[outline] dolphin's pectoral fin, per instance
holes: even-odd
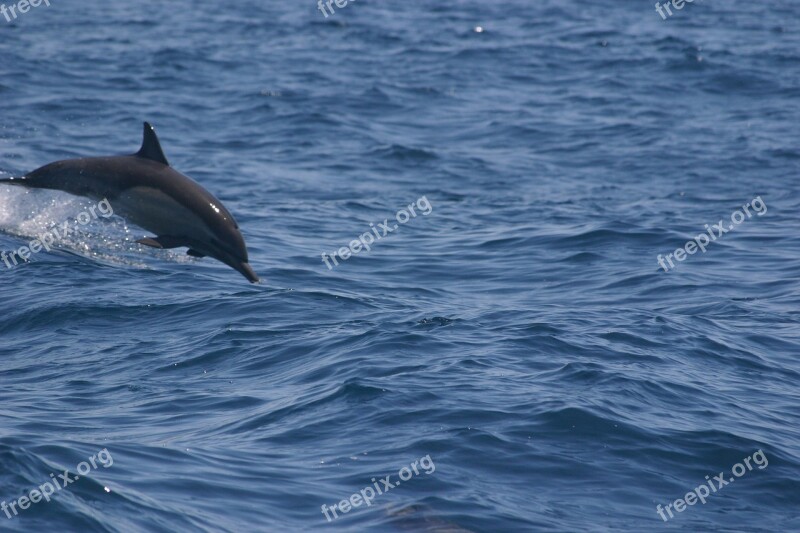
[[[206,257],[206,255],[193,249],[189,249],[186,254],[192,257],[201,258]]]
[[[136,243],[147,246],[157,248],[163,248],[163,247],[156,239],[150,238],[144,238],[136,241]]]
[[[158,236],[160,237],[153,238],[149,237],[137,240],[136,242],[145,246],[161,249],[170,249],[185,246],[185,241],[177,237],[165,236]]]
[[[148,122],[144,122],[144,129],[143,142],[139,151],[136,156],[154,161],[169,166],[168,161],[164,154],[157,136],[153,127]]]

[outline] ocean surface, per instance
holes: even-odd
[[[18,176],[57,159],[132,153],[139,149],[143,121],[154,124],[171,165],[213,192],[237,217],[262,283],[254,285],[220,262],[136,245],[147,233],[118,216],[89,217],[94,200],[0,185],[0,250],[16,251],[44,232],[72,221],[70,233],[14,268],[0,267],[0,531],[94,532],[382,531],[387,532],[800,531],[800,5],[796,0],[693,2],[663,19],[649,1],[506,0],[396,1],[358,0],[325,16],[313,0],[50,1],[0,21],[0,178]],[[352,240],[379,234],[368,250]]]

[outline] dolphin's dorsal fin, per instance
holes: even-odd
[[[169,162],[165,156],[155,131],[151,124],[145,121],[144,126],[143,142],[141,148],[137,153],[136,156],[143,158],[152,160],[165,165],[169,166]]]

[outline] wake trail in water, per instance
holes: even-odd
[[[40,249],[29,257],[34,261],[45,252],[61,252],[109,264],[130,266],[137,268],[149,268],[142,258],[147,257],[181,263],[193,261],[176,250],[158,253],[147,250],[135,242],[140,236],[141,230],[129,227],[125,220],[113,214],[108,203],[97,204],[88,199],[52,191],[33,190],[0,184],[0,233],[15,238],[0,246],[10,254],[23,248]],[[17,253],[17,259],[28,260]]]

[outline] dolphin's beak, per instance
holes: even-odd
[[[260,281],[259,277],[253,270],[249,264],[250,263],[243,262],[232,265],[233,267],[252,283],[259,283]]]
[[[260,278],[254,271],[247,261],[242,261],[226,251],[211,250],[207,252],[203,251],[204,254],[213,257],[234,269],[243,275],[249,282],[254,283],[260,282]],[[199,246],[194,246],[194,249],[199,249]]]

